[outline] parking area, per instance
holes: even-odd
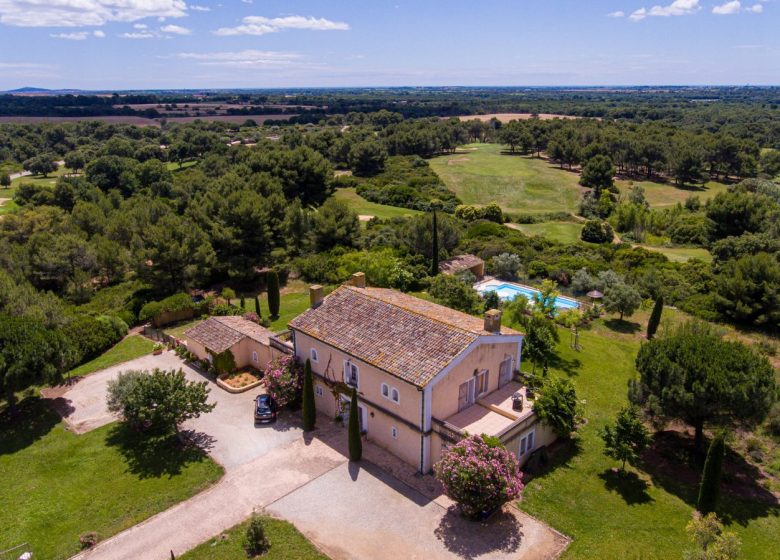
[[[209,400],[217,405],[213,411],[184,424],[184,429],[192,429],[200,435],[210,455],[227,469],[246,464],[278,447],[287,445],[300,438],[302,432],[291,420],[288,412],[281,412],[277,423],[254,426],[254,398],[262,389],[256,389],[237,394],[229,393],[221,389],[208,378],[188,366],[173,352],[167,351],[160,355],[149,355],[97,372],[82,379],[64,391],[59,391],[54,401],[54,405],[75,433],[84,433],[117,420],[106,408],[106,392],[108,382],[118,376],[120,372],[135,369],[144,370],[159,369],[182,369],[189,380],[201,382],[208,381],[211,390]]]

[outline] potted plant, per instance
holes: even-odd
[[[165,347],[162,343],[156,343],[153,348],[153,355],[161,355]]]

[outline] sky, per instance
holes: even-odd
[[[487,85],[506,86],[626,85],[775,85],[780,84],[780,0],[591,0],[195,0],[192,4],[184,0],[0,0],[0,90],[29,86],[49,88],[108,89],[223,88]]]

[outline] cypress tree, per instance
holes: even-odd
[[[267,273],[268,304],[271,318],[275,319],[279,317],[280,301],[279,280],[277,272],[272,270]]]
[[[439,242],[438,235],[437,216],[435,206],[432,210],[433,213],[432,218],[432,248],[431,267],[430,276],[436,276],[439,272]]]
[[[664,304],[662,296],[659,296],[655,303],[648,322],[647,329],[647,339],[650,340],[654,337],[660,323]]]
[[[255,294],[254,301],[255,307],[255,311],[258,316],[258,318],[262,318],[262,314],[260,305],[259,296]]]
[[[701,514],[706,514],[714,511],[718,502],[722,472],[722,468],[725,452],[725,435],[721,432],[715,436],[709,448],[704,466],[697,503],[697,509]]]
[[[310,360],[308,358],[305,363],[302,402],[302,411],[303,427],[304,431],[311,431],[315,429],[316,419],[316,407],[315,402],[313,377]]]
[[[353,387],[350,406],[348,426],[348,439],[349,457],[351,461],[360,461],[362,457],[362,443],[358,415],[358,401],[356,388]]]
[[[245,298],[243,294],[242,294],[240,298],[240,307],[244,310],[246,309]]]

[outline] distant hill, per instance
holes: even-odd
[[[71,89],[54,90],[36,87],[30,87],[28,86],[2,92],[6,94],[29,95],[57,95],[68,94],[85,93],[81,90]]]

